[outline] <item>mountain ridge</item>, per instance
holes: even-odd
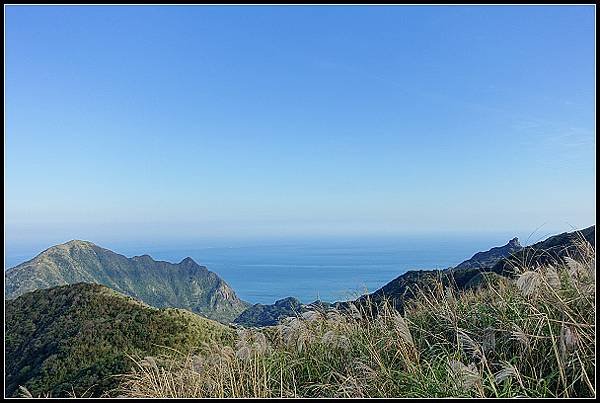
[[[187,309],[213,319],[229,322],[239,315],[249,304],[239,299],[229,285],[215,273],[198,264],[191,257],[185,257],[179,264],[155,260],[147,254],[130,258],[99,246],[89,241],[72,240],[48,248],[32,259],[7,270],[5,274],[5,297],[10,300],[28,292],[37,289],[82,282],[101,284],[157,307],[174,307]]]

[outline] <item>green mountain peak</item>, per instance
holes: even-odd
[[[30,260],[10,269],[5,272],[5,295],[7,299],[13,299],[27,292],[56,286],[83,282],[101,284],[157,307],[174,307],[187,309],[210,318],[229,323],[249,305],[237,297],[234,291],[217,275],[188,257],[177,264],[154,260],[149,254],[130,258],[101,247],[89,241],[73,240],[50,248]]]

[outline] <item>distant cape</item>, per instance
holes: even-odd
[[[519,266],[525,264],[532,267],[551,263],[567,255],[576,256],[579,242],[588,242],[595,246],[595,225],[581,230],[559,234],[530,246],[524,247],[520,245],[518,238],[511,239],[506,245],[492,248],[487,251],[479,252],[456,266],[443,270],[412,270],[401,275],[373,293],[362,296],[354,301],[347,301],[331,303],[317,302],[308,305],[302,304],[294,298],[289,297],[270,305],[257,304],[250,307],[235,319],[234,323],[247,326],[270,326],[276,324],[285,317],[295,316],[312,309],[334,307],[341,309],[347,308],[351,303],[360,305],[368,303],[376,305],[384,300],[390,301],[397,309],[403,310],[404,302],[413,298],[415,288],[425,286],[439,279],[446,284],[455,286],[461,289],[465,289],[478,286],[487,274],[494,275],[510,276],[515,266]]]

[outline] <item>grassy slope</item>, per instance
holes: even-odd
[[[14,300],[6,301],[6,380],[5,391],[7,396],[16,394],[19,385],[25,386],[33,395],[49,393],[53,396],[64,396],[74,391],[76,395],[98,395],[111,389],[117,384],[117,379],[112,376],[127,371],[133,363],[126,355],[141,356],[163,352],[162,346],[186,351],[212,340],[227,340],[231,331],[227,327],[184,310],[174,309],[155,309],[100,285],[80,283],[27,293]]]

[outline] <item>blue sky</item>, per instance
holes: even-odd
[[[76,238],[103,240],[220,238],[489,231],[530,232],[543,224],[549,232],[595,224],[595,123],[594,8],[590,6],[474,7],[39,7],[7,6],[6,11],[5,212],[7,243],[54,243]]]

